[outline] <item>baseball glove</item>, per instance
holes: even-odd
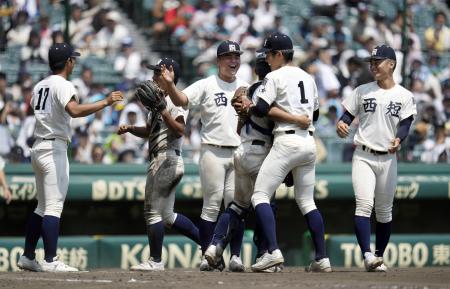
[[[155,113],[162,111],[166,108],[165,93],[153,80],[148,80],[141,83],[137,89],[135,95],[144,106],[149,110]]]
[[[249,116],[249,112],[248,107],[252,104],[251,100],[248,99],[248,88],[243,86],[241,86],[236,90],[234,95],[232,99],[231,98],[231,103],[238,115],[240,120],[244,120],[248,118]]]

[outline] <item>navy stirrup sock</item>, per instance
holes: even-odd
[[[237,219],[235,223],[235,228],[233,228],[233,233],[231,237],[230,244],[230,250],[231,256],[236,255],[236,256],[240,256],[241,248],[242,246],[245,227],[245,221],[242,219]]]
[[[199,230],[190,219],[181,214],[177,213],[177,216],[172,226],[175,229],[198,244],[200,244],[200,239]]]
[[[44,215],[42,222],[42,234],[44,246],[45,256],[45,260],[48,262],[53,262],[55,257],[56,257],[58,237],[59,237],[59,232],[60,218],[54,216],[48,215]]]
[[[147,227],[147,234],[149,242],[150,248],[150,255],[155,262],[161,262],[162,249],[163,245],[164,233],[164,225],[162,221],[149,225]]]
[[[229,239],[230,230],[230,226],[232,223],[232,215],[230,211],[231,210],[227,208],[220,216],[216,224],[211,242],[211,244],[216,245],[220,243],[220,247],[224,248],[227,246]]]
[[[392,221],[391,221],[387,223],[383,223],[377,222],[376,225],[376,247],[375,254],[379,257],[383,257],[384,252],[386,247],[389,242],[390,237],[391,233],[391,229]]]
[[[256,216],[257,220],[261,226],[262,231],[265,238],[267,242],[267,248],[270,254],[274,250],[278,249],[278,246],[276,236],[276,226],[274,216],[272,209],[270,205],[266,203],[261,203],[255,207]]]
[[[214,234],[214,229],[216,225],[216,222],[211,222],[200,218],[199,224],[198,226],[200,238],[200,243],[203,255],[204,253],[211,242],[213,234]]]
[[[35,259],[35,251],[37,244],[38,241],[41,235],[42,227],[42,223],[43,217],[40,216],[35,213],[33,213],[30,217],[27,224],[26,228],[25,239],[24,256],[31,260]]]
[[[326,257],[325,247],[324,232],[324,225],[322,217],[319,211],[316,209],[309,212],[305,216],[307,223],[311,236],[313,242],[315,247],[315,260],[317,261],[321,259]]]
[[[360,246],[362,255],[366,252],[371,252],[370,247],[370,238],[371,230],[370,217],[355,216],[355,231],[359,246]]]

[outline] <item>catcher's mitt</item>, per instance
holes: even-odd
[[[149,110],[155,113],[163,110],[166,108],[165,93],[153,80],[148,80],[141,83],[137,89],[135,95],[144,106]]]
[[[248,97],[248,88],[243,86],[241,86],[236,90],[234,95],[232,99],[231,98],[231,103],[238,115],[240,120],[244,120],[248,118],[249,116],[249,109],[248,109],[252,103],[250,99]]]

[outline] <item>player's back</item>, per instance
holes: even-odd
[[[275,97],[274,102],[287,112],[296,115],[301,115],[306,114],[311,120],[313,117],[313,112],[319,107],[318,99],[317,88],[313,77],[300,68],[292,66],[284,66],[269,73],[266,77],[265,90],[263,94],[267,93]],[[299,129],[296,124],[276,122],[274,132],[276,132]],[[312,123],[308,130],[313,131],[314,129]],[[263,98],[267,101],[266,97]]]
[[[36,125],[34,134],[36,138],[57,138],[65,141],[70,140],[70,122],[71,118],[69,114],[65,111],[65,107],[72,97],[76,97],[76,93],[74,85],[59,75],[51,75],[36,84],[33,90],[31,103],[33,107],[36,120]]]

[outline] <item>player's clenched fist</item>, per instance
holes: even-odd
[[[132,127],[133,126],[129,125],[123,124],[125,125],[120,125],[117,133],[119,135],[121,135],[130,131]]]
[[[395,138],[395,139],[391,141],[391,145],[389,146],[388,151],[390,153],[394,153],[399,150],[401,146],[400,145],[401,141],[400,138]]]
[[[349,134],[349,126],[344,121],[340,120],[337,124],[336,129],[336,131],[339,137],[344,138],[348,136]]]
[[[300,115],[296,116],[298,126],[302,129],[304,130],[308,129],[311,124],[311,119],[307,116],[309,115],[303,114],[305,115]]]
[[[108,106],[116,102],[124,100],[123,99],[123,95],[121,91],[114,91],[110,93],[106,99],[107,99]]]

